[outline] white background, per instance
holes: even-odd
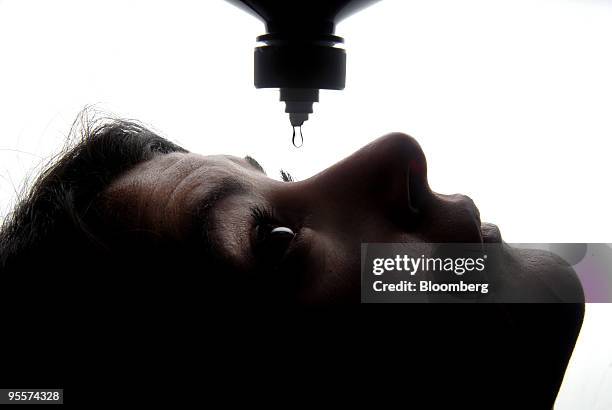
[[[88,103],[121,117],[138,119],[195,153],[251,154],[276,178],[281,167],[303,180],[388,131],[403,131],[418,139],[428,157],[431,186],[440,193],[466,192],[478,203],[483,219],[498,224],[507,242],[611,242],[612,162],[612,3],[604,0],[404,0],[385,0],[339,24],[337,33],[345,38],[348,56],[347,87],[343,92],[323,91],[314,113],[304,127],[305,143],[300,151],[291,146],[291,129],[276,91],[253,89],[252,54],[256,35],[264,33],[263,23],[221,0],[176,1],[66,1],[0,0],[0,217],[8,212],[26,176],[34,174],[41,161],[60,148],[77,113]],[[585,324],[557,402],[557,409],[588,408],[612,408],[612,305],[588,305]]]

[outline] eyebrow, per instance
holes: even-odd
[[[252,157],[248,155],[243,158],[251,165],[251,166],[265,174],[266,174],[265,170],[264,169],[259,163],[258,161],[257,161]]]
[[[230,177],[227,177],[210,190],[201,201],[195,212],[196,222],[200,223],[201,228],[199,231],[199,235],[203,242],[204,251],[213,254],[216,246],[216,240],[209,234],[214,228],[213,216],[214,211],[218,204],[225,199],[231,196],[243,194],[248,191],[245,185]]]

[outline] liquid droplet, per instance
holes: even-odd
[[[299,148],[303,146],[303,137],[302,130],[301,126],[297,127],[293,127],[293,131],[292,142],[294,146],[294,147]],[[299,137],[297,137],[296,128],[299,128]]]

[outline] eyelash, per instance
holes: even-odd
[[[281,178],[284,182],[295,182],[295,180],[291,174],[287,171],[283,169],[280,170]]]
[[[278,220],[273,209],[268,207],[263,207],[258,205],[251,208],[251,214],[254,220],[256,226],[269,225],[273,225],[278,224]]]
[[[255,206],[251,208],[251,213],[254,221],[253,234],[254,241],[252,246],[255,256],[265,263],[271,263],[275,264],[285,257],[290,248],[290,243],[287,244],[287,247],[277,248],[269,246],[270,233],[274,228],[283,226],[291,229],[295,232],[294,228],[283,222],[277,217],[273,208],[261,206]],[[294,244],[298,234],[294,234],[294,238],[290,240]],[[276,269],[279,266],[274,265]]]

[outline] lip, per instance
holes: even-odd
[[[481,223],[481,232],[483,243],[501,243],[502,240],[501,233],[497,225],[486,222]]]

